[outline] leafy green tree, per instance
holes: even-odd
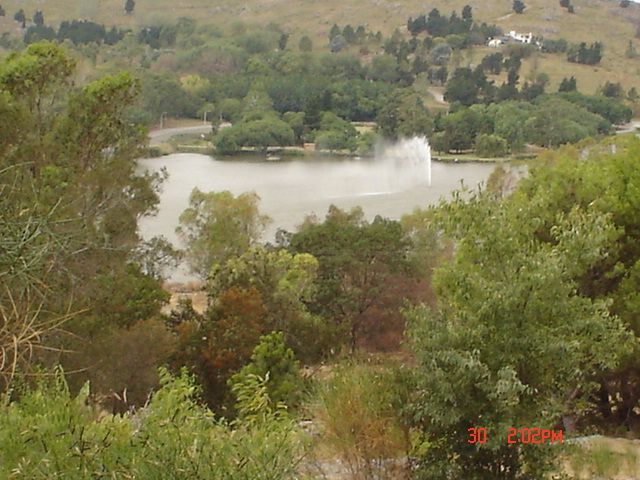
[[[351,25],[347,24],[343,29],[342,31],[342,35],[345,39],[349,45],[355,44],[355,31]]]
[[[284,51],[286,48],[289,37],[289,35],[284,33],[282,33],[278,41],[278,47],[280,51]]]
[[[400,223],[378,217],[371,223],[364,220],[362,210],[356,209],[346,212],[331,206],[324,222],[319,223],[310,219],[290,238],[289,247],[293,253],[311,253],[319,262],[316,296],[308,302],[310,311],[333,321],[343,337],[343,341],[353,350],[366,335],[368,330],[376,328],[371,322],[377,317],[372,314],[374,309],[381,308],[384,303],[401,301],[399,297],[390,298],[389,283],[392,279],[401,284],[404,274],[408,274],[409,264],[405,256],[408,241],[404,238]]]
[[[488,94],[491,86],[481,69],[472,70],[469,68],[457,68],[453,75],[449,80],[444,95],[444,100],[451,102],[458,102],[462,105],[469,106],[480,101],[481,97]]]
[[[474,194],[467,201],[459,197],[439,208],[436,221],[456,242],[456,252],[451,262],[437,269],[434,280],[439,299],[437,308],[418,308],[410,312],[411,336],[418,358],[416,392],[410,410],[416,426],[423,432],[422,454],[417,467],[421,478],[432,478],[511,479],[526,475],[536,478],[550,477],[558,450],[542,445],[509,444],[504,440],[509,428],[526,424],[529,428],[554,429],[561,420],[587,411],[575,392],[594,392],[595,372],[613,371],[636,342],[619,320],[608,313],[606,303],[579,295],[577,279],[603,258],[618,236],[610,217],[588,209],[575,208],[567,212],[548,211],[554,226],[548,242],[537,238],[539,207],[516,197],[501,202],[492,192]],[[486,441],[473,442],[469,429],[486,429]]]
[[[554,96],[567,100],[602,117],[612,124],[619,124],[629,122],[632,116],[632,110],[619,99],[607,97],[602,95],[586,95],[576,91],[571,92],[560,92]],[[606,126],[603,130],[606,134]]]
[[[291,128],[294,134],[294,142],[298,144],[302,143],[303,139],[305,112],[294,112],[290,111],[285,113],[282,118]]]
[[[477,136],[482,133],[489,133],[491,129],[490,118],[482,106],[474,106],[470,108],[463,108],[454,113],[449,114],[441,117],[437,125],[437,129],[444,132],[446,144],[450,150],[461,151],[471,149]]]
[[[134,0],[126,0],[124,5],[124,9],[126,14],[130,14],[134,11],[136,3]]]
[[[504,139],[496,135],[486,134],[481,134],[476,137],[475,141],[474,150],[477,155],[485,157],[500,157],[505,155],[507,151],[507,141]]]
[[[604,140],[599,144],[585,144],[585,151],[567,149],[551,156],[534,171],[533,177],[524,181],[521,188],[522,202],[539,202],[540,208],[530,222],[538,222],[537,237],[546,242],[552,241],[551,231],[554,227],[554,216],[565,216],[573,209],[591,209],[601,215],[608,215],[617,232],[617,238],[584,273],[575,275],[579,293],[591,299],[606,301],[611,315],[618,315],[637,337],[639,331],[637,294],[630,287],[635,284],[639,253],[637,237],[638,231],[635,220],[638,208],[637,175],[636,163],[640,149],[636,137],[630,136]],[[595,415],[589,418],[606,428],[630,428],[637,418],[634,408],[639,400],[637,386],[639,371],[636,353],[626,357],[618,369],[608,374],[601,373],[597,378],[598,392],[589,399]]]
[[[600,42],[595,42],[588,47],[585,42],[580,42],[582,43],[570,46],[567,53],[567,59],[569,62],[593,65],[600,63],[603,53],[603,44]]]
[[[528,140],[525,125],[535,107],[531,103],[525,102],[505,102],[498,104],[494,104],[488,107],[487,113],[493,124],[493,133],[507,141],[508,145],[511,150],[521,150],[525,145]]]
[[[368,76],[371,80],[392,83],[397,82],[399,78],[398,65],[396,58],[390,55],[384,54],[382,55],[378,55],[374,57],[368,70]]]
[[[180,226],[176,229],[186,245],[186,257],[193,272],[203,279],[208,278],[214,266],[225,262],[234,257],[242,255],[248,248],[257,243],[270,218],[259,213],[258,207],[259,197],[254,193],[244,193],[236,197],[228,191],[203,193],[195,187],[190,196],[189,206],[179,217]]]
[[[585,137],[594,136],[601,132],[609,131],[610,123],[599,115],[594,114],[583,108],[559,98],[549,98],[539,103],[529,119],[525,123],[526,138],[530,141],[539,145],[548,147],[577,142]]]
[[[327,150],[331,151],[347,149],[353,152],[356,148],[357,131],[350,122],[342,119],[332,112],[324,112],[321,118],[318,131],[314,134],[314,141],[318,150]]]
[[[59,26],[57,35],[60,40],[70,39],[75,44],[86,44],[91,42],[100,43],[104,41],[106,36],[106,30],[104,26],[87,20],[80,21],[76,20],[64,21]]]
[[[295,138],[294,131],[288,123],[280,119],[279,115],[274,110],[250,112],[231,127],[219,130],[214,139],[218,152],[225,154],[231,154],[235,153],[245,146],[258,148],[265,153],[268,146],[284,146],[294,144]]]
[[[390,138],[396,138],[401,137],[410,138],[414,136],[429,136],[433,131],[433,122],[428,110],[424,105],[421,98],[416,94],[409,90],[398,91],[389,98],[385,106],[381,108],[377,118],[378,131],[385,137]]]
[[[462,19],[466,21],[472,21],[473,19],[472,11],[472,7],[468,5],[465,5],[462,10],[461,15],[462,15]]]

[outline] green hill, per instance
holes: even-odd
[[[241,2],[200,0],[138,0],[132,15],[124,12],[124,0],[4,0],[1,4],[7,15],[0,18],[0,32],[20,32],[20,25],[12,19],[15,12],[23,8],[29,21],[37,9],[43,11],[46,24],[55,26],[63,20],[87,19],[106,24],[130,28],[173,22],[181,16],[195,18],[200,24],[214,23],[224,27],[237,22],[266,24],[272,22],[280,24],[295,43],[304,34],[310,35],[317,46],[328,44],[328,33],[332,25],[366,25],[369,30],[390,34],[397,28],[406,33],[407,18],[429,13],[432,8],[437,8],[444,14],[461,10],[464,5],[471,4],[475,21],[498,24],[504,31],[528,32],[547,38],[563,38],[571,42],[601,42],[605,44],[604,57],[601,63],[595,67],[567,63],[564,55],[537,54],[526,62],[522,71],[523,77],[532,72],[545,72],[550,76],[552,89],[566,76],[576,76],[580,91],[592,94],[604,81],[619,82],[627,89],[633,86],[640,87],[638,76],[640,70],[640,39],[635,38],[640,22],[640,5],[631,3],[624,9],[618,1],[572,0],[575,13],[571,14],[555,0],[525,0],[526,9],[523,14],[515,14],[511,7],[511,0],[497,0],[482,2],[475,0],[437,0],[428,4],[417,0],[392,1],[376,0],[353,0],[347,4],[340,0],[245,0]],[[489,50],[488,46],[475,49],[461,60],[462,64],[477,63]],[[630,43],[639,53],[638,57],[630,58],[627,54]]]

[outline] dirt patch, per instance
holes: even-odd
[[[192,303],[194,310],[199,313],[204,313],[208,304],[208,300],[206,292],[203,289],[203,284],[199,282],[190,282],[188,283],[168,283],[164,285],[165,290],[171,294],[170,302],[163,308],[162,313],[167,314],[178,307],[180,301],[186,299],[190,299]]]

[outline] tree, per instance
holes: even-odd
[[[347,149],[351,151],[355,151],[356,145],[357,130],[351,123],[342,119],[332,112],[324,112],[321,117],[320,123],[318,129],[314,137],[314,141],[318,150],[327,150],[331,151]]]
[[[343,29],[342,31],[342,35],[345,39],[349,45],[355,44],[355,31],[351,25],[347,24]]]
[[[607,81],[599,90],[600,90],[601,95],[611,98],[620,98],[624,97],[624,89],[619,82],[615,83]]]
[[[22,24],[22,27],[25,28],[26,26],[26,16],[23,9],[19,9],[14,15],[14,20]]]
[[[545,242],[553,242],[554,219],[569,215],[572,210],[591,210],[596,215],[606,216],[613,225],[615,232],[613,239],[593,262],[585,266],[582,274],[576,273],[573,277],[577,286],[577,293],[595,301],[605,301],[611,318],[617,315],[624,323],[625,327],[637,337],[640,330],[637,296],[631,289],[636,279],[640,251],[638,247],[638,229],[634,219],[638,210],[638,193],[634,186],[639,181],[636,163],[640,149],[638,139],[632,137],[609,139],[598,144],[593,143],[583,151],[567,151],[553,155],[535,170],[533,177],[521,184],[522,202],[541,202],[536,217],[545,219],[537,226],[536,237]],[[615,428],[630,429],[637,419],[634,409],[639,399],[637,386],[640,376],[640,367],[635,353],[626,357],[615,371],[607,373],[599,369],[593,379],[599,390],[587,399],[595,415],[586,417],[606,429]],[[560,184],[569,187],[556,190]]]
[[[446,144],[450,150],[461,151],[468,150],[473,147],[477,135],[490,132],[490,125],[488,116],[482,106],[474,106],[470,108],[462,108],[456,112],[441,117],[437,125],[437,129],[444,131]]]
[[[147,478],[167,478],[167,464],[178,472],[170,475],[175,479],[206,478],[211,480],[274,479],[290,480],[296,478],[300,463],[305,456],[306,448],[300,437],[305,435],[283,407],[269,405],[264,379],[254,378],[250,385],[239,390],[238,410],[242,417],[233,422],[213,418],[212,412],[200,403],[199,388],[194,378],[183,371],[173,378],[164,368],[160,373],[160,385],[146,404],[135,413],[127,412],[114,416],[102,410],[102,421],[96,421],[94,393],[87,384],[74,395],[61,373],[48,380],[40,379],[35,387],[23,389],[19,398],[3,401],[0,410],[0,428],[4,434],[0,440],[0,453],[4,461],[0,465],[0,477],[7,478],[19,471],[22,478],[89,478],[99,471],[118,471],[124,478],[143,475]],[[20,435],[35,425],[40,426],[28,439]],[[94,448],[74,450],[81,442],[90,442]]]
[[[560,98],[548,98],[538,104],[531,116],[525,123],[526,138],[531,142],[539,145],[548,147],[577,142],[583,138],[596,135],[601,131],[609,131],[611,124],[601,116],[590,112],[585,108],[578,106]]]
[[[569,78],[564,77],[559,86],[558,92],[566,92],[577,91],[577,84],[576,80],[573,76]]]
[[[602,57],[603,46],[601,42],[596,42],[587,47],[585,42],[580,42],[582,43],[570,47],[567,53],[567,60],[570,62],[591,65],[596,65],[601,61]]]
[[[514,12],[518,14],[522,14],[527,6],[520,0],[514,0],[512,6]]]
[[[33,21],[36,26],[43,26],[44,24],[44,18],[43,13],[41,10],[37,10],[34,15],[33,17]]]
[[[433,121],[421,98],[416,94],[409,91],[399,91],[390,97],[387,102],[380,110],[376,121],[378,125],[378,129],[383,136],[387,138],[410,138],[416,136],[429,136],[433,131]]]
[[[7,14],[6,13],[3,7],[0,4],[0,16],[3,17]]]
[[[448,82],[444,95],[444,99],[449,102],[458,102],[462,105],[469,106],[475,103],[479,103],[481,96],[485,96],[490,94],[492,83],[488,82],[487,78],[481,69],[472,70],[465,67],[463,68],[458,68]]]
[[[505,155],[507,151],[507,141],[504,139],[496,135],[486,134],[481,134],[476,137],[475,142],[474,150],[477,155],[485,157],[500,157]]]
[[[80,346],[85,338],[124,321],[132,323],[158,314],[166,298],[161,289],[161,279],[143,274],[137,261],[138,234],[137,219],[151,210],[159,200],[156,193],[161,176],[140,174],[136,161],[142,155],[146,136],[144,131],[132,126],[125,116],[126,108],[135,100],[140,88],[139,81],[125,73],[104,77],[70,93],[75,63],[62,48],[50,43],[39,43],[6,57],[0,64],[0,108],[6,121],[1,126],[0,182],[7,209],[0,212],[3,224],[13,225],[3,231],[10,244],[25,234],[34,235],[34,250],[30,250],[28,237],[8,249],[16,265],[1,275],[0,304],[22,310],[22,320],[30,318],[28,312],[37,312],[37,320],[49,322],[76,312],[65,326],[72,336],[51,333],[40,337],[50,349],[69,349],[71,341]],[[25,277],[21,264],[28,265],[32,271]]]
[[[382,82],[393,83],[398,81],[399,77],[398,62],[394,56],[386,54],[376,55],[372,61],[368,71],[368,77],[373,80]]]
[[[219,130],[214,140],[218,152],[222,154],[231,154],[235,153],[245,146],[258,148],[264,154],[269,146],[280,146],[293,145],[295,138],[294,131],[288,123],[282,120],[276,112],[272,110],[249,112],[238,122],[231,127]]]
[[[574,208],[567,213],[548,210],[553,227],[547,242],[537,236],[539,208],[516,195],[503,200],[489,191],[472,195],[468,201],[459,197],[435,211],[435,223],[442,226],[441,235],[451,235],[456,245],[453,260],[437,269],[434,280],[439,299],[437,308],[417,308],[410,313],[411,337],[417,356],[416,393],[408,409],[414,424],[422,433],[423,451],[416,466],[421,478],[512,479],[531,474],[533,478],[545,478],[552,470],[558,450],[539,445],[507,444],[504,435],[514,425],[528,424],[530,428],[555,429],[561,421],[588,409],[578,396],[594,392],[595,372],[612,371],[633,348],[635,341],[619,320],[607,312],[606,302],[586,298],[578,292],[578,278],[605,257],[618,235],[610,217],[587,209]],[[485,429],[487,441],[473,442],[469,429]]]
[[[343,35],[337,35],[332,37],[330,43],[330,49],[332,53],[336,53],[348,49],[348,43]]]
[[[495,75],[499,75],[501,73],[503,65],[504,56],[501,52],[498,52],[485,56],[480,63],[480,67]]]
[[[300,364],[295,358],[294,352],[285,346],[283,332],[273,332],[261,337],[251,356],[251,361],[229,379],[232,390],[238,391],[237,385],[249,383],[249,376],[255,376],[265,379],[265,383],[269,401],[274,409],[280,403],[290,408],[298,405],[302,396],[302,379],[300,375]]]
[[[473,19],[472,11],[472,7],[468,5],[465,5],[462,10],[462,19],[470,23]]]
[[[286,48],[287,43],[289,38],[289,34],[282,33],[279,38],[278,43],[278,47],[280,51],[284,51]]]
[[[440,14],[439,10],[436,7],[429,12],[428,17],[426,23],[426,30],[431,36],[436,37],[445,37],[448,33],[448,19]]]
[[[34,26],[29,27],[25,33],[24,38],[23,36],[24,42],[27,45],[44,41],[51,41],[56,39],[56,33],[54,29],[48,26]]]
[[[260,238],[264,229],[270,220],[268,216],[261,215],[258,210],[259,197],[254,193],[244,193],[236,197],[228,191],[203,193],[195,187],[190,196],[189,206],[179,217],[180,226],[176,229],[186,245],[186,257],[192,271],[203,280],[207,279],[215,265],[222,264],[232,258],[241,255],[251,246],[256,244]]]
[[[133,0],[126,0],[124,5],[124,9],[126,14],[131,14],[134,10],[136,2]]]
[[[229,406],[229,379],[250,361],[252,352],[258,344],[261,336],[270,332],[264,323],[265,310],[261,296],[255,288],[247,289],[232,287],[216,298],[203,315],[198,315],[177,324],[175,328],[178,338],[178,344],[170,362],[177,371],[186,366],[192,374],[197,376],[203,386],[203,398],[211,408],[220,412],[225,404]]]
[[[491,105],[488,109],[488,115],[492,118],[494,127],[493,133],[506,140],[510,149],[516,151],[524,148],[527,141],[527,133],[525,127],[525,123],[530,117],[534,107],[531,103],[525,102],[504,102],[498,105]]]
[[[265,310],[265,327],[270,331],[282,331],[287,346],[295,351],[298,358],[307,363],[313,362],[325,356],[335,342],[331,332],[331,326],[310,314],[305,304],[312,296],[319,262],[310,254],[292,254],[284,250],[269,250],[262,246],[250,247],[244,254],[213,268],[206,289],[212,299],[234,287],[248,290],[252,288],[256,289],[262,297]]]
[[[333,321],[343,340],[353,351],[371,329],[376,329],[373,312],[387,302],[395,303],[396,309],[402,295],[391,294],[391,281],[402,283],[402,273],[408,273],[409,265],[405,255],[409,242],[404,238],[400,223],[378,217],[371,223],[364,220],[361,208],[345,212],[332,205],[323,223],[310,219],[290,238],[289,249],[296,253],[310,253],[319,260],[316,295],[308,303],[310,311]]]
[[[311,52],[313,49],[313,44],[310,38],[306,35],[300,39],[299,46],[299,50],[302,52]]]

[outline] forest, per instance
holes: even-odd
[[[261,29],[235,24],[229,32],[187,19],[135,32],[108,28],[86,21],[67,21],[56,31],[44,21],[25,29],[24,38],[2,37],[8,51],[0,62],[0,424],[0,478],[278,479],[322,478],[338,467],[343,478],[488,479],[549,479],[580,474],[579,465],[565,468],[577,454],[565,443],[508,442],[510,429],[552,432],[566,440],[592,433],[637,436],[639,423],[640,377],[638,325],[640,258],[640,140],[633,134],[611,136],[614,126],[632,118],[634,95],[608,83],[598,95],[579,93],[575,79],[567,78],[558,92],[547,93],[544,75],[520,84],[519,61],[531,50],[518,44],[485,57],[477,67],[451,67],[456,52],[496,34],[492,26],[475,23],[470,6],[450,17],[436,12],[409,22],[410,39],[335,24],[325,47],[315,47],[309,37],[295,48],[275,23]],[[410,211],[400,219],[367,218],[362,210],[331,207],[323,218],[310,216],[293,231],[280,230],[272,244],[261,238],[269,220],[256,193],[192,192],[177,229],[185,248],[179,249],[161,237],[142,240],[137,221],[156,212],[165,174],[141,174],[135,161],[150,155],[147,127],[165,115],[201,118],[208,112],[213,120],[211,140],[220,154],[313,142],[319,150],[368,153],[378,139],[427,135],[436,151],[502,156],[535,145],[546,148],[528,164],[526,177],[500,163],[485,185],[462,189],[435,206]],[[179,262],[186,262],[208,296],[204,312],[185,301],[168,313],[169,294],[163,287],[169,271]],[[449,109],[431,112],[424,104],[424,81],[442,84]],[[373,122],[375,127],[361,134],[356,122]],[[492,78],[504,70],[508,75],[499,87]]]

